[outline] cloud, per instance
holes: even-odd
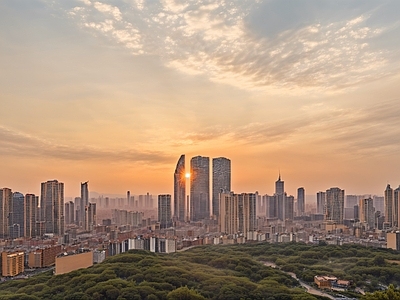
[[[358,156],[367,156],[374,155],[383,156],[400,152],[400,108],[398,104],[399,99],[393,99],[360,108],[338,108],[333,105],[319,103],[304,107],[301,113],[294,117],[275,121],[255,122],[234,128],[230,126],[212,126],[205,128],[198,132],[178,133],[179,139],[173,139],[177,141],[175,146],[206,145],[213,147],[212,145],[248,146],[255,147],[291,148],[301,146],[305,146],[311,151],[315,149],[337,153],[343,153]]]
[[[372,13],[365,13],[346,20],[337,20],[333,22],[319,22],[283,31],[271,37],[260,38],[255,36],[246,25],[245,19],[254,10],[259,8],[257,2],[251,1],[200,0],[191,2],[176,0],[164,0],[158,3],[139,1],[132,1],[132,5],[119,8],[101,1],[92,2],[85,0],[85,5],[76,7],[70,10],[71,15],[82,28],[88,28],[105,36],[128,48],[134,55],[160,55],[167,66],[189,74],[204,74],[214,81],[226,83],[244,88],[278,88],[292,89],[303,88],[340,89],[393,74],[398,70],[399,64],[387,61],[390,53],[370,46],[375,39],[383,33],[386,29],[367,26],[368,21]]]
[[[98,160],[107,161],[124,161],[138,163],[156,162],[161,163],[169,162],[171,157],[160,151],[141,151],[134,149],[117,150],[92,147],[77,145],[68,145],[62,144],[31,135],[15,130],[0,125],[0,154],[6,156],[29,157],[55,158],[59,159],[79,161],[94,161]]]

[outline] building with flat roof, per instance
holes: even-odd
[[[1,254],[2,276],[7,277],[12,277],[24,272],[24,252],[22,251],[14,251],[12,252],[2,252]]]
[[[89,250],[83,250],[82,252],[76,253],[64,253],[55,258],[55,275],[59,275],[83,268],[87,268],[93,265],[93,252]]]

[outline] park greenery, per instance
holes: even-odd
[[[352,288],[359,287],[370,293],[364,299],[373,299],[373,293],[385,293],[384,289],[391,284],[391,288],[396,292],[395,286],[400,286],[400,253],[389,249],[376,249],[353,245],[309,245],[301,243],[275,244],[256,243],[252,244],[215,246],[201,246],[182,252],[170,254],[156,254],[139,250],[131,250],[125,253],[107,258],[103,263],[87,268],[56,276],[48,272],[22,280],[12,280],[0,284],[0,299],[128,299],[273,299],[323,299],[307,293],[298,282],[285,272],[294,272],[300,280],[312,284],[315,275],[333,275],[341,279],[352,281]],[[274,262],[279,268],[267,267],[264,262]],[[361,297],[354,292],[350,292],[352,296]]]

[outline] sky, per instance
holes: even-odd
[[[173,193],[173,173],[180,154],[186,154],[187,168],[193,156],[226,157],[232,160],[232,189],[237,193],[257,191],[262,194],[272,194],[280,171],[288,194],[296,195],[297,187],[304,187],[308,196],[335,186],[345,189],[346,194],[382,194],[387,184],[397,187],[400,183],[400,38],[399,1],[346,0],[271,0],[191,1],[169,0],[1,0],[0,5],[0,186],[24,193],[40,193],[40,182],[56,179],[65,183],[65,196],[80,196],[80,182],[89,181],[89,190],[102,194],[145,194]]]

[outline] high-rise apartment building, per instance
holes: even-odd
[[[304,215],[305,211],[305,191],[304,187],[299,187],[297,191],[297,216],[301,216]]]
[[[247,238],[249,233],[257,230],[256,203],[256,194],[252,193],[232,194],[234,193],[222,193],[219,201],[220,211],[219,223],[220,231],[229,235],[230,234],[242,233]]]
[[[186,182],[185,159],[185,155],[181,155],[177,163],[174,174],[174,215],[177,220],[181,222],[185,222],[186,202]]]
[[[219,198],[220,216],[218,220],[219,222],[219,231],[228,234],[233,234],[237,233],[239,228],[238,223],[239,219],[238,218],[238,198],[235,194],[231,193],[222,193]]]
[[[9,224],[9,234],[11,239],[19,238],[24,236],[25,231],[24,227],[25,219],[24,212],[25,214],[25,198],[23,194],[18,192],[14,192],[12,196],[12,201],[11,201],[9,217],[8,216]]]
[[[75,206],[73,201],[68,201],[70,202],[65,203],[65,224],[75,224]]]
[[[204,219],[208,219],[210,215],[210,199],[209,195],[210,187],[209,157],[196,156],[191,159],[191,167],[190,190],[190,221],[200,221]]]
[[[387,186],[384,192],[384,196],[385,216],[385,221],[386,225],[385,226],[389,228],[393,227],[393,190],[390,186],[390,184],[387,184]]]
[[[327,221],[331,221],[338,224],[343,224],[344,214],[344,190],[340,190],[342,189],[335,187],[328,190],[326,190],[326,209],[325,220]]]
[[[373,206],[373,199],[369,197],[369,198],[364,199],[360,199],[359,204],[359,216],[360,222],[365,224],[367,229],[370,230],[375,228],[375,209]]]
[[[213,158],[212,163],[212,215],[219,216],[219,193],[229,193],[231,190],[231,162],[228,158],[220,157],[218,158]]]
[[[172,224],[171,219],[172,214],[171,211],[171,195],[167,194],[162,194],[164,195],[158,195],[158,222],[160,222],[160,228],[163,229],[170,227],[171,227]]]
[[[8,219],[10,211],[10,207],[12,199],[12,193],[11,189],[7,188],[4,188],[0,189],[0,238],[1,238],[5,239],[9,237],[9,224]]]
[[[85,216],[84,221],[85,219],[84,229],[87,231],[91,231],[93,230],[95,225],[96,225],[97,217],[96,203],[88,203],[87,207],[86,205],[85,208]]]
[[[64,234],[64,184],[55,180],[44,182],[41,185],[41,197],[40,201],[41,215],[41,219],[44,223],[44,227],[45,233],[52,233],[60,236]]]
[[[37,215],[39,201],[38,197],[33,194],[26,194],[25,197],[25,206],[24,204],[25,212],[25,232],[24,236],[29,238],[36,237],[36,223],[38,220],[38,213]]]
[[[325,214],[326,198],[326,193],[321,191],[317,193],[317,214]]]

